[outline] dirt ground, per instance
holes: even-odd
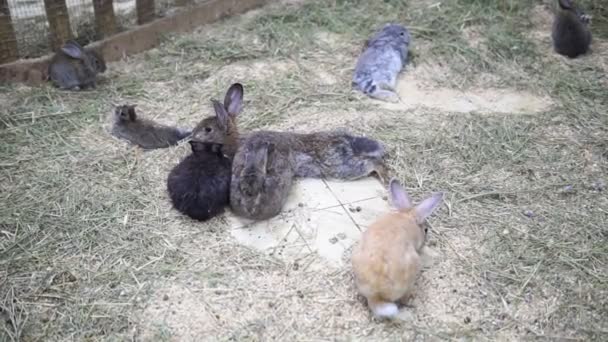
[[[5,86],[0,91],[2,105],[0,163],[0,304],[4,321],[2,340],[126,340],[149,341],[257,340],[608,340],[608,197],[606,191],[608,164],[608,46],[605,17],[595,17],[593,53],[573,61],[553,54],[550,35],[553,1],[508,1],[489,4],[471,0],[447,2],[421,1],[284,1],[181,35],[167,37],[160,47],[109,65],[96,90],[72,94],[48,87]],[[366,226],[390,207],[385,190],[374,177],[358,181],[298,180],[283,214],[267,222],[245,222],[228,212],[206,223],[192,221],[172,209],[166,193],[166,175],[189,151],[188,144],[144,153],[107,134],[113,105],[136,102],[140,114],[163,123],[190,127],[213,111],[209,99],[220,98],[232,82],[245,84],[245,106],[239,122],[242,130],[271,129],[303,132],[344,127],[380,140],[388,147],[387,163],[417,201],[435,190],[447,193],[442,207],[429,219],[429,236],[414,301],[392,322],[376,321],[355,289],[350,262],[351,249]],[[366,37],[387,20],[408,24],[413,35],[412,60],[398,80],[400,104],[374,101],[350,89],[353,67]]]

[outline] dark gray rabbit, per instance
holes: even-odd
[[[222,154],[221,145],[190,141],[192,153],[175,166],[170,173],[167,180],[168,193],[174,208],[180,212],[196,220],[205,221],[223,212],[229,201],[231,170],[231,161]]]
[[[232,210],[240,216],[255,219],[265,219],[278,214],[286,200],[294,177],[324,177],[350,180],[365,177],[374,172],[386,183],[387,179],[387,171],[382,160],[385,153],[384,148],[379,142],[368,138],[354,136],[344,131],[319,132],[308,134],[268,131],[257,131],[240,136],[236,119],[242,105],[242,98],[236,97],[231,101],[231,90],[237,88],[242,93],[242,85],[234,84],[227,94],[224,107],[216,105],[216,116],[204,119],[193,129],[192,140],[201,142],[221,144],[225,154],[233,159],[230,199]]]
[[[117,137],[128,141],[145,149],[152,149],[165,148],[176,144],[190,135],[192,131],[169,126],[162,125],[152,120],[138,117],[135,111],[135,105],[123,105],[115,107],[114,118],[111,133]]]
[[[586,14],[569,0],[558,0],[558,9],[554,21],[552,31],[552,36],[554,48],[557,53],[571,58],[575,58],[588,52],[591,42],[592,37],[589,28],[590,16]]]
[[[49,78],[55,86],[65,90],[77,90],[95,87],[97,74],[105,72],[106,68],[105,62],[102,56],[93,50],[87,51],[80,45],[76,41],[70,40],[63,45],[55,54],[51,60],[48,68]]]
[[[366,43],[366,47],[357,62],[352,82],[352,86],[371,97],[390,102],[399,102],[399,97],[394,91],[398,75],[408,61],[408,50],[410,43],[410,33],[404,26],[397,24],[387,24],[371,38]]]

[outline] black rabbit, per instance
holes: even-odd
[[[175,209],[193,219],[205,221],[223,212],[225,207],[229,204],[229,197],[231,174],[231,160],[222,154],[222,146],[219,144],[190,141],[192,153],[175,166],[168,176],[167,185],[169,196]]]
[[[592,38],[589,28],[590,16],[584,13],[581,9],[576,7],[570,0],[558,0],[559,7],[555,17],[552,32],[552,36],[554,48],[557,53],[571,58],[575,58],[588,52]]]

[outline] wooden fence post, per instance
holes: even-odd
[[[154,0],[136,0],[137,23],[140,25],[149,22],[153,20],[155,16]]]
[[[18,47],[14,29],[12,25],[10,10],[8,4],[8,0],[0,0],[0,64],[7,63],[16,60],[18,57]]]
[[[47,18],[50,30],[50,42],[53,50],[57,49],[68,40],[72,38],[72,32],[70,26],[69,17],[66,4],[66,0],[44,0]]]
[[[93,0],[94,13],[95,17],[95,22],[97,34],[101,37],[107,37],[113,35],[117,30],[115,15],[113,5],[113,0]]]

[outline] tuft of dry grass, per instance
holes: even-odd
[[[606,191],[608,164],[608,94],[605,58],[606,6],[599,0],[581,1],[595,12],[594,27],[597,31],[594,54],[574,61],[553,55],[548,38],[552,2],[459,0],[450,2],[336,0],[285,2],[207,26],[191,34],[167,37],[160,47],[110,65],[97,91],[66,93],[50,87],[0,86],[0,97],[0,267],[0,340],[244,340],[458,339],[493,340],[549,339],[604,340],[608,337],[608,244],[608,201]],[[244,129],[264,128],[306,131],[347,126],[353,131],[380,139],[389,147],[389,164],[415,197],[439,189],[448,193],[445,207],[431,220],[430,246],[440,256],[420,277],[417,296],[406,320],[388,323],[374,321],[355,292],[350,269],[309,269],[309,260],[320,256],[286,262],[239,245],[233,240],[223,216],[204,224],[188,220],[172,210],[165,194],[166,174],[188,151],[187,145],[142,154],[109,136],[104,126],[114,103],[137,103],[143,114],[169,124],[192,125],[211,113],[210,98],[220,98],[228,85],[236,80],[245,84],[245,110],[240,121]],[[492,87],[550,97],[554,103],[543,112],[513,115],[481,110],[462,113],[421,106],[407,109],[382,105],[350,90],[350,76],[363,40],[385,21],[401,21],[411,27],[414,38],[412,67],[439,66],[427,74],[417,74],[429,89],[446,88],[471,91]],[[540,14],[545,19],[538,21],[530,13]]]

